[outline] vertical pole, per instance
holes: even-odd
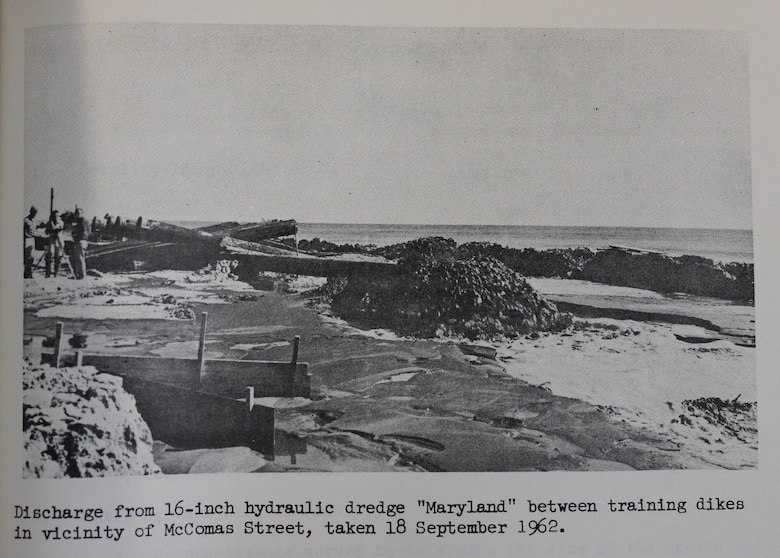
[[[247,386],[247,410],[251,412],[254,406],[254,386]]]
[[[83,353],[80,351],[76,351],[76,365],[77,367],[81,367],[83,363]]]
[[[54,189],[52,188],[50,188],[50,210],[49,214],[50,216],[53,211],[54,195]]]
[[[295,337],[294,335],[292,359],[291,363],[294,370],[297,365],[298,355],[299,350],[300,336],[296,335]]]
[[[201,325],[199,341],[197,361],[198,371],[197,382],[199,385],[204,366],[205,342],[205,338],[208,313],[204,311],[201,315]]]
[[[295,386],[297,374],[297,363],[299,350],[300,336],[296,335],[293,342],[293,351],[290,372],[289,384],[290,392],[287,396],[290,397],[295,397]]]
[[[53,366],[56,368],[60,368],[61,349],[63,334],[64,325],[63,322],[57,322],[56,325],[55,340],[53,360]]]

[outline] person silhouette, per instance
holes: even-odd
[[[35,247],[35,230],[37,226],[35,222],[35,218],[37,214],[37,209],[35,206],[31,206],[28,215],[24,218],[23,225],[24,255],[24,278],[32,278],[33,258],[33,251]]]

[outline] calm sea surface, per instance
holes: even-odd
[[[412,225],[299,223],[298,239],[309,239],[318,238],[339,244],[369,244],[383,246],[429,236],[440,236],[453,239],[460,244],[473,241],[490,242],[513,248],[532,248],[539,249],[586,247],[593,249],[605,248],[614,245],[657,251],[675,256],[684,255],[697,255],[724,262],[753,262],[753,236],[751,230],[606,227],[468,225]],[[183,225],[192,227],[214,224],[207,222],[178,222]]]

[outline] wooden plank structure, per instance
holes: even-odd
[[[154,438],[181,448],[225,447],[242,444],[267,455],[274,455],[274,409],[258,404],[255,399],[266,397],[308,397],[310,393],[310,376],[307,363],[298,363],[299,336],[294,337],[292,360],[286,362],[218,359],[205,359],[205,340],[207,314],[203,312],[197,358],[171,358],[98,354],[77,352],[68,359],[62,354],[63,324],[58,321],[53,354],[43,354],[43,361],[57,367],[63,364],[93,366],[102,372],[123,377],[123,388],[135,397],[139,412],[149,426]]]
[[[261,243],[242,240],[234,238],[230,236],[226,236],[221,239],[220,247],[230,251],[244,251],[248,253],[264,254],[289,255],[295,254],[304,258],[313,258],[316,256],[308,255],[302,255],[294,248],[277,242],[265,241]]]
[[[254,242],[287,236],[293,236],[297,235],[297,222],[294,220],[274,220],[261,223],[250,223],[238,225],[237,227],[227,227],[233,223],[219,225],[200,229],[199,230],[212,233],[220,234],[224,236],[230,236],[240,240]]]
[[[122,240],[93,244],[87,254],[88,267],[102,272],[165,269],[193,270],[201,268],[219,258],[228,258],[240,261],[241,277],[253,277],[259,272],[271,272],[328,277],[364,275],[373,276],[395,273],[396,263],[379,261],[350,261],[300,253],[297,249],[297,223],[293,220],[281,220],[258,223],[245,223],[229,222],[193,229],[167,223],[149,220],[145,226],[139,227],[129,222],[112,229]],[[296,235],[296,246],[288,246],[270,239]]]
[[[398,267],[394,262],[337,260],[323,257],[297,257],[293,255],[270,255],[257,253],[252,255],[242,254],[235,254],[230,257],[238,261],[241,273],[249,277],[253,276],[262,271],[266,271],[300,275],[328,277],[370,276],[374,277],[390,275],[398,273]]]
[[[179,448],[214,448],[236,446],[245,446],[264,454],[274,454],[274,409],[258,405],[249,406],[246,401],[203,392],[169,384],[165,384],[127,375],[123,379],[123,387],[136,398],[137,409],[148,425],[154,438]]]
[[[173,224],[149,219],[144,223],[142,218],[135,222],[126,221],[114,223],[95,232],[99,236],[117,239],[123,238],[130,239],[138,239],[151,242],[214,242],[218,243],[221,238],[228,236],[247,241],[254,242],[287,236],[295,236],[297,232],[297,222],[293,220],[276,220],[259,223],[244,223],[228,222],[194,229]]]

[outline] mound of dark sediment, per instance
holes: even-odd
[[[741,301],[752,301],[754,297],[754,269],[752,264],[716,264],[710,259],[694,256],[673,257],[662,254],[635,251],[621,248],[611,248],[597,253],[585,263],[575,278],[612,285],[640,288],[663,293],[682,293]]]
[[[461,245],[456,250],[461,257],[492,257],[500,261],[510,268],[525,276],[536,277],[548,277],[569,278],[577,274],[586,262],[594,256],[594,252],[586,248],[549,249],[541,251],[531,248],[519,249],[509,248],[493,243],[472,242]]]
[[[137,410],[134,398],[123,390],[119,377],[99,373],[94,367],[53,368],[45,365],[35,366],[25,361],[23,371],[23,421],[25,452],[24,476],[44,478],[71,477],[88,477],[155,474],[161,472],[153,460],[151,432]]]
[[[572,248],[541,250],[508,248],[494,243],[474,242],[458,245],[453,239],[432,237],[383,247],[352,245],[337,245],[316,239],[308,246],[323,253],[366,253],[382,256],[392,260],[415,258],[424,253],[443,258],[453,258],[461,260],[491,258],[502,263],[508,268],[526,277],[549,277],[577,279],[617,286],[635,287],[662,293],[682,293],[750,303],[754,298],[754,265],[746,263],[717,263],[710,259],[697,256],[683,256],[675,257],[657,253],[617,247],[596,251],[585,248]]]
[[[455,256],[455,252],[457,248],[457,244],[453,239],[441,237],[426,237],[410,241],[378,248],[373,253],[394,260],[405,260],[409,261],[418,259],[423,257],[436,258],[450,258]]]
[[[430,238],[410,242],[404,257],[400,259],[397,274],[380,277],[351,277],[332,300],[332,309],[338,316],[370,326],[388,327],[402,334],[421,337],[462,336],[472,339],[487,339],[506,336],[511,337],[541,331],[562,330],[571,323],[570,315],[558,312],[555,306],[541,298],[519,274],[494,258],[484,257],[461,259],[454,252],[454,242],[448,239]]]

